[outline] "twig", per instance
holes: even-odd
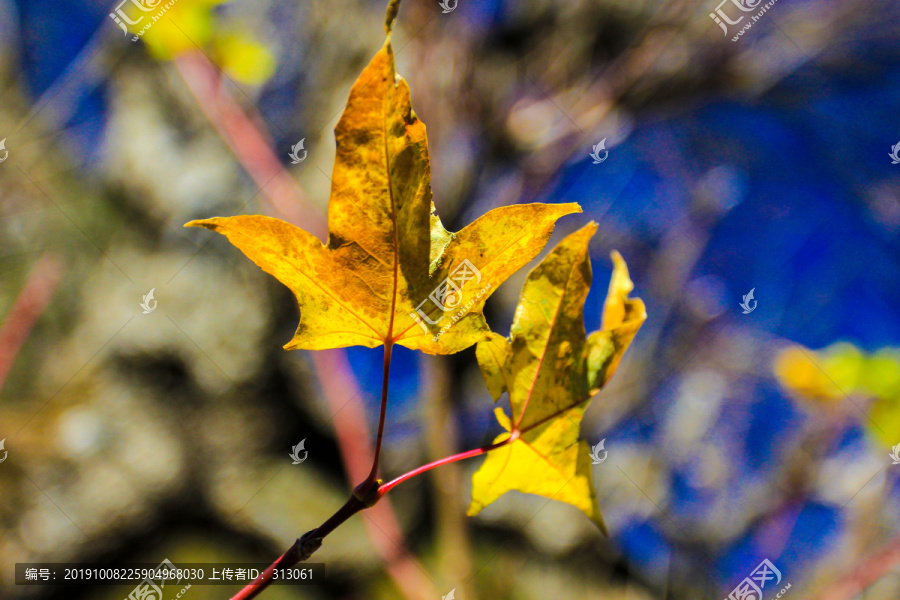
[[[389,341],[384,344],[383,377],[379,420],[376,438],[374,454],[372,466],[370,472],[363,485],[371,485],[377,478],[378,465],[383,441],[388,393],[390,369],[392,353],[393,343]]]
[[[467,517],[459,508],[464,496],[463,472],[459,464],[451,464],[444,467],[440,473],[432,470],[429,479],[434,497],[435,547],[433,551],[438,556],[442,574],[456,585],[458,595],[468,600],[476,600],[478,596],[473,582],[473,558]],[[426,386],[422,393],[424,405],[421,418],[424,433],[426,437],[425,444],[428,460],[434,460],[455,452],[458,444],[459,436],[454,407],[451,398],[452,387],[448,361],[445,356],[425,356],[420,362],[423,373],[422,379]],[[435,594],[432,599],[441,597]]]
[[[515,440],[512,436],[501,441],[491,445],[467,451],[450,456],[428,463],[399,476],[387,483],[380,485],[378,491],[379,496],[383,496],[393,488],[402,483],[416,476],[441,466],[469,458],[472,458],[504,446]]]
[[[320,374],[328,373],[328,377],[320,376],[322,390],[332,410],[337,442],[349,481],[361,481],[368,475],[373,459],[371,437],[360,397],[360,392],[344,350],[328,350],[311,353],[315,369]],[[404,536],[389,498],[385,497],[367,511],[367,517],[364,522],[370,540],[385,564],[385,568],[403,595],[410,600],[440,597],[438,592],[418,561],[405,550]]]
[[[273,574],[276,568],[286,568],[308,559],[320,546],[325,537],[351,516],[362,510],[376,505],[383,496],[395,486],[417,475],[443,465],[480,455],[513,442],[519,437],[520,431],[514,431],[509,437],[495,444],[464,452],[435,461],[417,468],[383,485],[376,484],[362,492],[363,485],[358,486],[351,497],[343,507],[317,528],[308,532],[300,538],[256,579],[231,598],[231,600],[246,600],[254,597],[271,584]]]
[[[44,311],[57,288],[61,277],[62,265],[57,255],[46,253],[37,262],[30,273],[26,282],[0,326],[0,390],[22,346],[27,339],[33,327]]]
[[[323,240],[326,234],[325,221],[322,214],[305,195],[303,191],[281,164],[271,148],[269,137],[244,111],[222,86],[222,79],[213,64],[200,52],[196,51],[177,56],[175,62],[179,72],[201,109],[274,208],[289,222],[303,225],[306,230]]]
[[[259,576],[234,596],[230,600],[248,600],[254,598],[271,584],[276,569],[287,568],[309,559],[321,545],[324,538],[345,521],[361,510],[367,507],[367,503],[355,496],[351,496],[343,507],[317,528],[308,532],[296,540],[294,544]]]
[[[861,561],[856,567],[837,582],[829,586],[828,590],[815,600],[849,600],[859,595],[867,588],[883,577],[900,564],[900,537],[897,537],[875,554]]]

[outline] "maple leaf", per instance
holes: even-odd
[[[482,314],[484,302],[505,279],[533,259],[544,247],[558,218],[581,210],[577,204],[533,204],[508,206],[492,210],[455,234],[444,229],[431,201],[430,168],[425,127],[412,110],[408,84],[396,74],[389,33],[385,44],[353,84],[347,105],[335,131],[337,147],[328,212],[329,237],[325,245],[310,233],[277,219],[261,216],[242,216],[192,221],[185,226],[205,227],[223,234],[261,268],[290,288],[297,298],[301,315],[297,331],[285,348],[318,350],[356,345],[371,347],[394,343],[433,354],[453,354],[487,337],[490,331]]]
[[[606,532],[592,486],[590,453],[586,442],[578,439],[581,420],[592,396],[606,384],[647,315],[642,300],[628,297],[633,288],[625,262],[617,252],[612,253],[614,268],[603,314],[602,329],[585,338],[583,307],[592,281],[588,244],[598,225],[592,222],[567,237],[528,275],[515,315],[510,340],[492,332],[490,340],[479,342],[476,354],[486,383],[495,401],[508,391],[510,403],[510,417],[499,406],[494,412],[506,432],[495,438],[494,445],[506,443],[488,453],[487,458],[473,478],[472,500],[468,513],[472,517],[508,491],[515,490],[566,502],[580,509]]]

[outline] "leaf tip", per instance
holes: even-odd
[[[574,202],[569,203],[565,203],[558,205],[566,211],[562,214],[578,214],[583,212],[582,208],[579,203]]]
[[[634,290],[634,284],[630,276],[627,264],[622,256],[617,250],[613,250],[610,255],[613,263],[613,270],[607,299],[608,303],[621,303],[628,299],[629,294]]]
[[[576,234],[583,236],[589,240],[595,234],[598,229],[598,223],[592,220],[586,224],[576,231]]]
[[[184,224],[183,227],[187,228],[192,227],[204,228],[212,230],[216,230],[218,226],[218,222],[219,218],[216,218],[192,220]]]
[[[499,424],[507,431],[512,431],[512,425],[510,417],[508,417],[502,407],[495,407],[494,412],[495,418],[497,419]]]
[[[629,296],[634,289],[634,284],[629,275],[627,264],[616,250],[610,253],[614,265],[601,320],[602,330],[592,333],[588,338],[588,361],[589,383],[591,389],[601,389],[615,372],[622,357],[647,317],[646,306],[640,298]]]
[[[390,37],[393,27],[393,25],[399,11],[400,0],[390,0],[386,9],[385,26],[385,31],[387,36]]]
[[[591,239],[596,232],[598,227],[596,222],[592,221],[566,236],[550,254],[556,253],[558,254],[570,252],[575,252],[579,258],[576,260],[589,260],[588,255],[588,247]]]

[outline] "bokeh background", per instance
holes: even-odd
[[[613,248],[622,252],[650,316],[615,377],[592,403],[582,433],[592,445],[604,439],[609,458],[593,471],[611,537],[605,538],[575,508],[512,492],[474,519],[465,517],[470,477],[481,459],[451,465],[410,481],[329,537],[315,559],[328,564],[330,577],[323,587],[270,587],[263,598],[437,600],[454,588],[456,599],[722,599],[765,558],[780,569],[786,598],[814,600],[895,600],[900,594],[900,470],[889,454],[900,441],[900,171],[888,154],[900,140],[900,7],[888,0],[779,0],[736,41],[712,20],[717,0],[459,0],[455,2],[404,0],[395,32],[397,69],[410,83],[414,108],[429,129],[435,205],[449,229],[456,230],[493,207],[524,201],[580,202],[585,214],[561,219],[552,243],[592,218],[601,224],[592,244],[594,283],[586,308],[588,332],[599,327]],[[381,374],[381,350],[284,352],[298,317],[292,295],[212,232],[181,228],[188,219],[266,213],[323,235],[336,124],[352,82],[383,41],[384,2],[356,0],[180,0],[135,43],[108,16],[117,7],[109,1],[0,0],[0,134],[8,154],[0,166],[0,429],[8,456],[0,465],[0,598],[124,599],[129,587],[16,587],[13,563],[35,561],[269,561],[338,508],[368,469]],[[395,350],[383,474],[389,476],[490,440],[498,432],[472,350],[440,358]],[[499,288],[485,311],[494,331],[507,332],[527,268]],[[193,587],[184,598],[227,598],[235,587]],[[289,451],[303,439],[309,460],[292,466]],[[302,138],[307,157],[295,166],[287,154]],[[610,155],[597,165],[588,154],[603,139]],[[738,304],[752,288],[757,307],[746,315]],[[139,305],[152,288],[158,306],[147,315]],[[721,9],[734,20],[741,12],[730,2]]]

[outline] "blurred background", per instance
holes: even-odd
[[[900,433],[900,170],[889,154],[900,139],[900,7],[886,0],[778,0],[764,11],[759,0],[478,0],[404,0],[394,35],[397,69],[411,84],[413,107],[428,127],[435,203],[447,229],[456,230],[493,207],[522,202],[579,202],[585,214],[561,219],[551,245],[592,218],[601,224],[592,244],[594,284],[585,309],[588,332],[598,328],[615,248],[623,254],[650,315],[613,380],[592,402],[582,432],[591,445],[604,440],[609,459],[593,467],[595,484],[611,535],[606,539],[574,507],[512,492],[474,518],[464,516],[477,459],[447,466],[412,480],[329,536],[315,558],[329,567],[329,580],[320,587],[271,587],[263,599],[439,599],[453,589],[457,599],[723,599],[766,558],[783,575],[763,595],[815,600],[895,600],[900,593],[900,465],[894,465]],[[130,587],[15,587],[14,562],[143,562],[270,561],[338,508],[369,469],[381,374],[381,349],[284,352],[299,317],[292,294],[211,231],[181,228],[190,219],[241,214],[275,215],[323,236],[334,149],[333,130],[355,77],[383,43],[384,1],[178,0],[141,36],[109,14],[142,15],[135,2],[0,0],[0,460],[0,599],[119,599]],[[382,474],[390,478],[425,462],[491,441],[498,429],[472,350],[445,358],[396,349]],[[494,293],[485,312],[494,330],[506,334],[527,268]],[[227,599],[237,587],[192,587],[183,598]],[[293,466],[289,453],[303,439],[309,460]]]

